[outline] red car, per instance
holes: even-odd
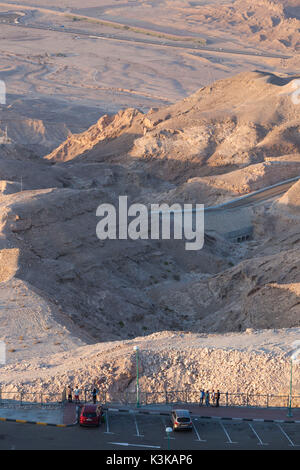
[[[99,426],[101,422],[103,413],[103,411],[100,405],[95,405],[89,404],[91,405],[84,405],[82,409],[80,414],[79,423],[82,426]]]

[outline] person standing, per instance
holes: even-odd
[[[216,396],[216,407],[219,407],[220,393],[219,389],[218,391],[217,389]]]
[[[80,393],[78,388],[77,385],[74,391],[75,403],[79,403],[79,393]]]
[[[72,401],[72,389],[70,385],[69,384],[67,391],[68,398],[68,402],[71,403]]]
[[[204,398],[205,396],[205,392],[203,388],[200,392],[200,406],[203,406]]]
[[[215,405],[215,401],[216,395],[214,390],[213,388],[211,395],[212,405],[214,406]]]
[[[207,389],[205,396],[205,403],[207,407],[210,406],[210,394],[208,390]]]
[[[94,386],[92,390],[92,393],[93,403],[96,404],[97,398],[97,388]]]

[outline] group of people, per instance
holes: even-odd
[[[200,392],[200,405],[203,406],[205,402],[206,407],[207,406],[212,406],[219,407],[220,395],[220,391],[218,390],[216,391],[214,390],[213,389],[211,393],[208,389],[205,393],[205,391],[203,388]]]
[[[200,392],[200,406],[206,405],[207,406],[212,406],[219,407],[220,396],[220,392],[218,389],[217,391],[213,390],[211,391],[202,389]],[[75,403],[80,403],[80,389],[76,386],[73,391],[72,386],[68,386],[67,393],[68,402],[73,402],[73,394]],[[91,393],[93,403],[96,404],[98,391],[95,384],[90,391],[87,387],[84,391],[85,399],[86,402],[87,394]]]
[[[76,386],[73,391],[72,386],[68,386],[67,393],[68,402],[70,403],[73,402],[73,393],[74,395],[74,400],[76,404],[80,403],[80,389]],[[86,388],[84,391],[85,396],[85,400],[86,400],[87,394],[90,393],[92,397],[93,403],[96,404],[98,391],[96,387],[97,386],[93,386],[91,390],[90,390]]]

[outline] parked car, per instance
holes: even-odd
[[[79,420],[79,424],[82,426],[99,426],[102,420],[103,412],[102,407],[99,405],[94,405],[90,404],[88,405],[84,405],[81,411]]]
[[[173,410],[171,413],[171,417],[173,429],[173,431],[180,430],[192,430],[192,422],[190,414],[188,410],[183,410],[179,409],[177,410]]]

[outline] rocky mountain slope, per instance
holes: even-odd
[[[72,133],[70,131],[64,123],[59,123],[50,119],[46,120],[33,118],[29,118],[15,109],[15,106],[7,107],[0,107],[0,142],[2,143],[2,137],[6,131],[10,140],[17,146],[25,151],[30,151],[35,154],[43,156],[56,147]]]
[[[263,72],[246,72],[229,79],[219,80],[208,87],[202,88],[193,95],[172,106],[151,110],[145,115],[134,109],[122,111],[113,117],[104,116],[85,133],[73,136],[46,157],[53,162],[73,161],[78,160],[86,162],[121,162],[131,169],[137,167],[161,179],[178,183],[189,178],[225,173],[283,155],[297,153],[299,148],[299,107],[294,105],[291,99],[297,77],[283,78]]]
[[[205,5],[191,5],[191,2],[187,2],[190,7],[188,19],[194,30],[197,30],[198,24],[204,24],[208,27],[224,33],[229,33],[244,38],[248,38],[249,43],[258,44],[263,47],[272,47],[278,49],[289,49],[298,50],[300,45],[299,38],[299,5],[297,1],[291,0],[257,0],[254,2],[250,0],[236,0],[232,2],[211,2]],[[173,1],[169,1],[170,7]]]
[[[298,291],[284,287],[298,282],[296,245],[286,247],[275,257],[256,240],[241,252],[224,239],[207,238],[203,250],[192,254],[185,251],[182,242],[137,241],[99,241],[96,236],[96,208],[101,202],[118,203],[118,195],[127,194],[129,199],[149,203],[158,201],[215,203],[298,175],[300,169],[299,152],[299,108],[291,100],[293,80],[264,73],[252,72],[217,82],[175,105],[144,114],[134,109],[123,110],[114,116],[104,116],[84,133],[71,136],[43,160],[21,159],[20,168],[8,158],[2,161],[4,185],[1,207],[2,249],[18,249],[16,275],[42,290],[57,301],[72,320],[86,328],[97,340],[112,339],[178,327],[200,331],[234,331],[252,327],[286,327],[299,325],[299,306],[296,301]],[[13,186],[23,174],[23,192],[13,192]],[[268,300],[263,312],[258,304],[262,295]],[[282,281],[282,265],[289,274]],[[12,165],[19,178],[8,172]]]
[[[43,336],[43,354],[59,354],[83,344],[116,340],[126,340],[168,330],[181,331],[188,343],[190,331],[198,334],[240,332],[250,329],[298,328],[300,324],[299,233],[299,182],[279,199],[251,208],[254,238],[242,245],[231,242],[218,233],[206,234],[204,248],[197,252],[185,251],[183,241],[137,240],[99,240],[96,236],[96,208],[102,203],[118,204],[118,195],[128,195],[129,200],[149,204],[155,202],[186,202],[213,204],[298,175],[300,167],[299,150],[300,109],[291,99],[295,77],[282,77],[255,71],[217,82],[177,104],[160,109],[152,109],[146,114],[134,109],[120,111],[116,116],[104,116],[84,133],[73,135],[43,159],[9,146],[1,147],[0,184],[0,286],[10,291],[6,306],[13,312],[5,317],[5,339],[11,338],[9,363],[22,356],[22,341],[16,336],[13,318],[17,318],[30,350],[26,357],[37,355],[41,349],[37,337]],[[28,302],[13,306],[12,297],[20,298],[20,289],[27,292]],[[50,325],[60,338],[66,335],[67,343],[43,334]],[[60,381],[70,380],[64,371]]]

